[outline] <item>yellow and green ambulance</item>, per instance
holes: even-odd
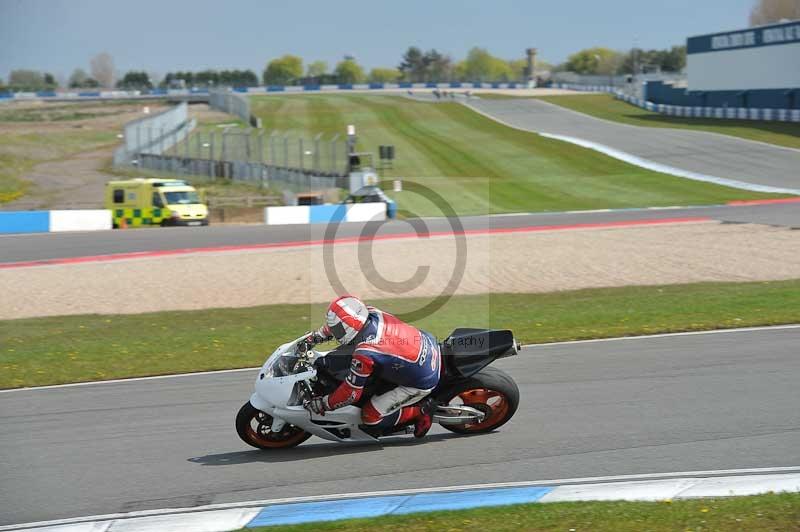
[[[177,225],[184,226],[193,226],[208,225],[208,210],[195,189],[184,181],[175,179],[136,178],[135,179],[111,181],[106,184],[105,207],[112,211],[113,227],[118,228]]]

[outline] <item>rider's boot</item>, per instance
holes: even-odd
[[[415,421],[414,437],[419,438],[423,438],[431,428],[432,424],[432,415],[435,405],[431,399],[427,399],[418,404],[419,413]]]

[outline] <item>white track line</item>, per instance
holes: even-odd
[[[752,332],[775,330],[785,330],[800,329],[800,324],[787,324],[789,325],[766,326],[720,329],[701,331],[693,331],[607,338],[567,341],[537,344],[524,344],[523,347],[536,349],[575,344],[620,341],[628,341],[687,336]],[[251,371],[256,371],[260,367],[255,367],[174,374],[95,381],[43,386],[8,389],[0,390],[0,394],[7,393],[87,386],[132,382],[165,379],[190,377]]]
[[[738,475],[765,475],[773,473],[800,473],[800,466],[782,467],[678,472],[590,477],[497,483],[476,484],[407,489],[293,497],[207,505],[192,507],[138,511],[126,513],[108,514],[39,522],[0,526],[0,531],[25,529],[46,526],[65,525],[97,521],[178,514],[242,508],[261,507],[269,505],[371,497],[406,495],[487,489],[539,486],[592,484],[612,482],[624,482],[640,480],[723,477]]]

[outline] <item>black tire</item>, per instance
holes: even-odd
[[[477,434],[489,432],[495,430],[508,422],[515,413],[519,405],[519,389],[515,382],[508,374],[496,368],[487,367],[471,377],[460,380],[447,387],[435,395],[438,403],[446,405],[462,394],[479,396],[503,397],[496,405],[473,403],[461,398],[463,404],[470,405],[485,411],[487,415],[483,422],[477,424],[455,425],[441,425],[446,429],[459,434]]]
[[[244,442],[256,448],[265,450],[284,449],[294,447],[311,437],[310,433],[287,423],[280,432],[276,433],[269,431],[265,433],[261,428],[271,425],[273,417],[255,408],[248,400],[240,409],[236,417],[236,429],[239,436]],[[254,429],[252,425],[255,420],[258,426]]]

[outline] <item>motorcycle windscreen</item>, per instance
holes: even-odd
[[[443,343],[442,355],[449,371],[463,377],[468,377],[475,374],[498,358],[516,354],[515,341],[511,330],[498,330],[459,328],[454,331]]]

